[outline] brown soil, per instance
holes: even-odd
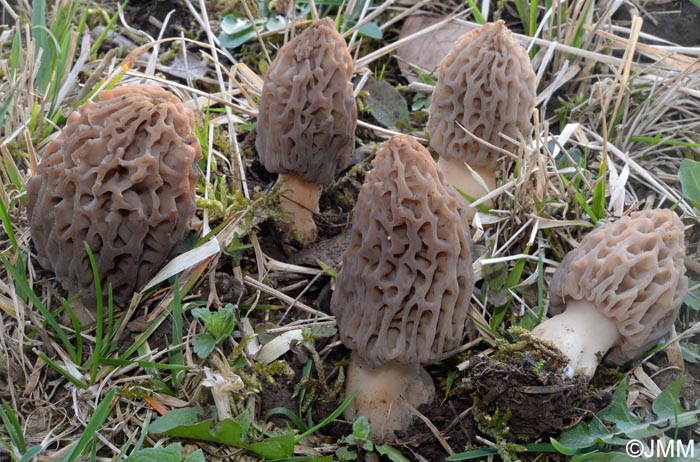
[[[501,417],[507,416],[506,411],[511,413],[507,421],[508,435],[515,438],[519,437],[536,438],[552,435],[556,435],[573,426],[582,418],[587,409],[595,412],[605,405],[600,398],[589,396],[587,392],[587,379],[581,376],[570,378],[563,375],[564,365],[557,357],[545,357],[544,362],[538,362],[527,354],[514,354],[504,358],[492,359],[481,356],[474,357],[470,362],[469,386],[474,390],[473,395],[477,413],[485,416],[482,426],[487,424],[490,418],[497,414]]]

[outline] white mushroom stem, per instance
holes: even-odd
[[[588,377],[592,377],[601,359],[621,338],[614,319],[609,318],[600,312],[593,303],[585,300],[568,301],[564,312],[546,320],[531,330],[534,335],[553,344],[569,359],[568,375],[573,376],[573,373],[579,371]]]
[[[444,173],[448,183],[459,190],[470,195],[477,200],[496,188],[496,168],[487,168],[468,166],[463,162],[448,156],[439,156],[438,165]],[[477,208],[469,205],[467,213],[470,222],[477,211]],[[482,178],[488,191],[484,189],[483,185],[475,178],[470,168]],[[481,203],[490,208],[493,206],[493,200],[488,200]]]
[[[353,353],[346,373],[346,397],[357,391],[354,401],[344,410],[344,417],[351,422],[363,414],[370,423],[373,437],[377,440],[394,439],[396,431],[407,430],[412,422],[414,414],[406,403],[415,408],[432,402],[435,396],[435,388],[432,379],[425,369],[418,364],[402,364],[395,362],[390,362],[374,369]]]
[[[312,214],[319,212],[319,201],[321,194],[321,185],[307,182],[303,180],[294,173],[288,173],[286,174],[280,174],[278,178],[278,184],[283,192],[280,204],[283,209],[289,212],[291,221],[288,228],[284,230],[289,232],[302,244],[307,245],[314,242],[317,237],[317,228]]]

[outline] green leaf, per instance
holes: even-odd
[[[353,424],[353,434],[357,439],[362,440],[366,440],[370,438],[371,428],[368,419],[364,416],[359,416]]]
[[[497,453],[496,449],[486,448],[484,449],[478,449],[467,451],[453,455],[447,458],[446,461],[452,462],[455,461],[461,461],[478,459],[482,459],[485,457],[496,455]]]
[[[236,321],[234,305],[229,303],[219,310],[215,312],[208,322],[205,325],[208,331],[219,341],[231,335],[236,325]]]
[[[693,204],[696,208],[700,209],[700,162],[688,159],[684,159],[681,163],[678,174],[683,193]]]
[[[641,459],[637,457],[636,458],[620,452],[591,452],[571,458],[569,462],[639,462]]]
[[[684,303],[696,311],[700,311],[700,287],[697,282],[693,281],[689,281],[689,286],[695,286],[695,288],[689,291],[684,299]]]
[[[343,462],[348,461],[352,461],[357,459],[357,452],[349,450],[349,449],[345,447],[341,447],[336,450],[335,454],[338,458],[339,461]]]
[[[260,442],[253,443],[245,446],[248,450],[264,458],[271,459],[278,459],[292,456],[295,443],[295,435],[291,432],[277,437],[267,438]]]
[[[681,352],[682,350],[683,359],[688,362],[696,363],[696,364],[700,363],[700,345],[695,343],[687,342],[680,342]]]
[[[239,18],[231,16],[225,16],[221,23],[222,32],[219,36],[220,45],[228,49],[235,49],[239,47],[256,36],[255,29],[250,21],[246,18]]]
[[[365,84],[364,88],[369,94],[365,99],[365,103],[369,106],[370,113],[380,124],[388,128],[409,129],[410,125],[407,102],[399,92],[391,85],[385,81],[378,81],[370,76]]]
[[[390,459],[393,462],[410,462],[401,452],[393,447],[386,444],[376,445],[376,451],[381,455],[383,455]]]
[[[244,447],[242,443],[242,429],[240,424],[230,419],[226,419],[216,425],[213,418],[200,421],[204,413],[203,409],[195,408],[184,408],[180,409],[172,410],[149,425],[148,430],[151,433],[187,438],[203,441],[208,441],[226,444],[237,447]]]
[[[369,22],[364,25],[358,30],[359,34],[365,37],[376,40],[380,40],[383,38],[383,34],[381,30],[377,24],[373,22]]]
[[[166,447],[146,448],[136,451],[123,462],[182,462],[182,446],[179,442]]]
[[[192,316],[200,320],[206,325],[210,320],[213,314],[209,309],[205,308],[193,308],[191,311]]]
[[[193,349],[199,358],[203,359],[208,357],[214,349],[217,343],[217,341],[214,337],[207,333],[200,333],[195,336],[194,342]]]

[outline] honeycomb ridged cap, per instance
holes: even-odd
[[[517,141],[519,133],[526,135],[532,128],[531,120],[536,100],[536,86],[535,75],[526,50],[517,43],[503,21],[488,23],[460,37],[453,48],[440,64],[436,73],[437,82],[432,95],[428,126],[431,147],[442,156],[448,156],[476,167],[493,168],[502,154],[481,143],[464,131],[463,127],[476,136],[501,149],[513,151],[516,146],[501,137],[501,133]]]
[[[86,306],[95,306],[95,285],[85,246],[86,242],[93,253],[105,293],[108,283],[112,285],[115,303],[124,303],[153,276],[184,239],[195,211],[195,186],[199,173],[196,161],[203,156],[196,134],[194,114],[175,95],[161,88],[145,85],[122,85],[100,93],[98,100],[86,103],[73,112],[58,137],[49,143],[36,172],[27,185],[29,224],[39,263],[56,274],[57,279],[71,296],[78,294]]]
[[[607,223],[592,231],[583,238],[581,244],[564,258],[554,275],[550,287],[550,311],[555,314],[563,312],[570,300],[586,300],[594,304],[601,313],[615,321],[623,341],[611,349],[606,358],[610,363],[621,364],[638,356],[653,346],[658,340],[666,335],[675,321],[688,289],[688,280],[685,274],[684,228],[682,222],[674,212],[666,209],[653,209],[633,213],[614,222]]]
[[[466,205],[445,182],[443,175],[425,148],[410,136],[402,135],[389,140],[377,155],[361,189],[352,217],[351,242],[343,257],[343,267],[338,276],[331,304],[343,343],[373,368],[390,361],[415,364],[428,364],[443,353],[459,346],[469,322],[467,316],[469,300],[474,286],[470,248],[469,224],[465,214]]]
[[[256,147],[260,160],[269,172],[284,174],[293,173],[308,183],[323,184],[331,182],[337,173],[348,166],[354,146],[354,135],[357,119],[357,110],[351,81],[353,69],[353,62],[343,38],[335,29],[335,23],[329,18],[324,18],[280,48],[265,77],[256,127]]]

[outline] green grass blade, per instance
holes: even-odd
[[[63,368],[56,362],[37,349],[36,354],[44,360],[48,365],[65,378],[76,386],[81,389],[87,389],[88,386],[75,377]]]
[[[96,408],[81,437],[72,449],[62,460],[62,462],[72,462],[76,461],[90,444],[94,442],[96,434],[112,411],[112,407],[111,403],[116,393],[116,389],[112,389],[104,398]]]
[[[111,18],[95,41],[91,48],[89,52],[90,56],[95,55],[100,48],[107,36],[112,30],[117,22],[119,18],[119,14],[120,13],[116,12]],[[126,5],[128,0],[122,3],[123,9]]]
[[[486,20],[481,12],[479,8],[474,1],[475,0],[467,0],[470,9],[475,20],[478,24],[482,25],[486,23]]]
[[[607,163],[607,155],[603,154],[597,181],[594,187],[591,209],[597,221],[605,217],[605,197],[606,185]]]
[[[46,4],[45,0],[34,0],[32,7],[32,35],[35,45],[34,49],[36,54],[41,51],[39,67],[36,81],[39,91],[44,95],[48,86],[52,75],[49,45],[49,31],[46,20]],[[35,54],[34,59],[38,59]]]
[[[100,278],[94,256],[87,242],[84,243],[85,247],[90,263],[93,275],[95,287],[95,292],[97,309],[96,316],[95,353],[91,359],[92,361],[90,377],[90,383],[93,384],[96,380],[98,368],[102,359],[103,349],[103,340],[104,320],[103,307],[102,288]]]
[[[342,413],[349,405],[355,397],[356,392],[354,392],[341,403],[336,410],[334,410],[331,414],[318,424],[309,429],[296,437],[295,444],[297,444],[310,435],[329,424],[342,414]]]
[[[5,194],[0,195],[0,220],[2,223],[11,245],[12,251],[16,253],[18,249],[17,241],[15,236],[11,218],[8,211],[8,207],[5,201]]]
[[[22,427],[13,410],[7,403],[3,402],[3,404],[0,408],[0,420],[2,420],[3,425],[7,434],[17,450],[22,454],[26,452],[27,449],[23,434]]]
[[[47,308],[32,290],[30,289],[26,278],[22,277],[18,271],[4,255],[0,254],[0,259],[13,279],[20,294],[29,298],[29,299],[44,317],[46,321],[56,333],[64,347],[71,357],[75,357],[75,350],[70,341],[66,333]]]

